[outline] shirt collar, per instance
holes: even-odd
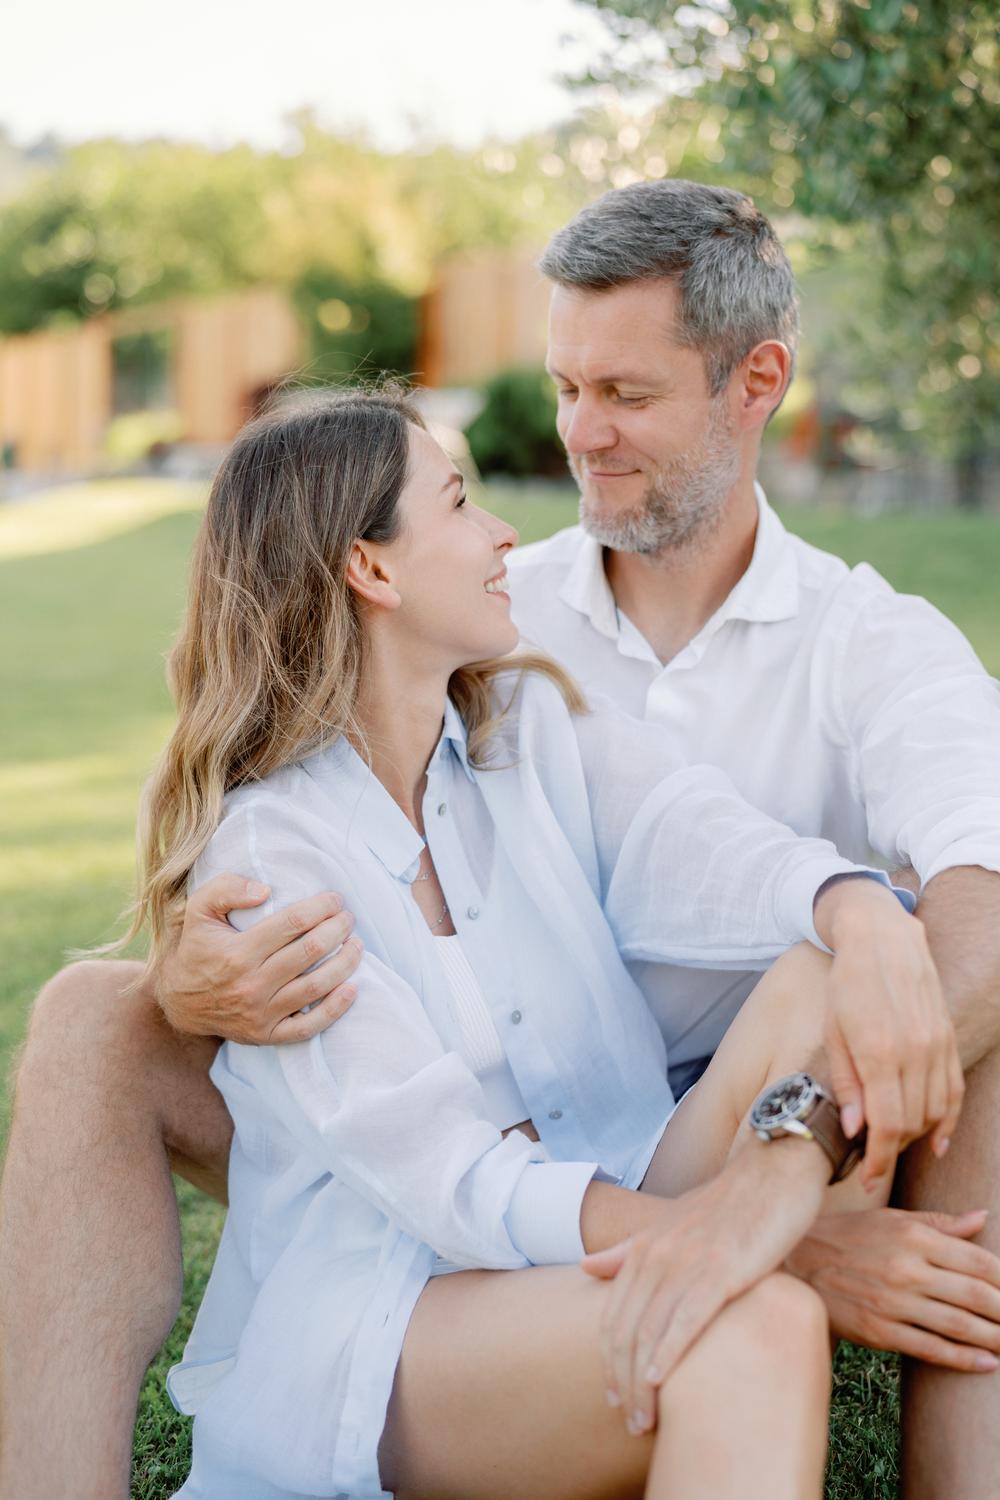
[[[758,507],[758,526],[751,562],[710,623],[715,627],[730,619],[764,622],[778,621],[794,617],[798,610],[799,589],[796,559],[789,534],[769,504],[760,485],[754,484]],[[581,530],[580,544],[558,595],[562,600],[587,618],[600,633],[611,639],[619,639],[621,628],[617,609],[604,567],[603,546]]]
[[[424,840],[360,755],[356,752],[344,736],[301,762],[303,769],[330,794],[338,813],[345,819],[347,836],[356,833],[396,879],[413,879],[424,844]],[[449,699],[445,708],[442,734],[429,762],[428,771],[447,768],[453,754],[470,780],[476,780],[468,759],[466,728],[457,710]]]

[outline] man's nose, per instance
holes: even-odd
[[[581,457],[588,453],[613,447],[617,440],[617,433],[601,403],[581,395],[572,404],[565,422],[560,424],[560,435],[567,452],[574,457]]]

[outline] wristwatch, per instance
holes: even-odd
[[[839,1107],[829,1093],[807,1072],[797,1072],[768,1085],[757,1097],[750,1111],[750,1127],[762,1141],[766,1142],[790,1135],[817,1142],[829,1157],[832,1169],[830,1184],[844,1179],[864,1154],[866,1133],[864,1129],[853,1139],[848,1138],[841,1128]]]

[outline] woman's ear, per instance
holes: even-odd
[[[370,605],[387,610],[395,610],[401,605],[401,597],[392,584],[376,555],[378,550],[362,541],[355,541],[347,567],[347,582],[357,595]]]

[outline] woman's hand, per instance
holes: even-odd
[[[958,1120],[965,1087],[955,1035],[921,922],[905,912],[895,896],[875,880],[851,878],[832,882],[820,890],[815,907],[816,930],[834,952],[824,1030],[824,1045],[832,1089],[840,1107],[844,1131],[852,1139],[866,1122],[869,1133],[860,1177],[870,1191],[893,1170],[899,1151],[932,1130],[931,1147],[939,1157],[945,1153]]]
[[[609,1404],[622,1406],[629,1431],[638,1434],[655,1426],[657,1391],[689,1348],[726,1304],[778,1268],[809,1228],[818,1213],[829,1174],[829,1161],[819,1146],[802,1140],[782,1140],[763,1145],[753,1140],[714,1180],[673,1200],[662,1200],[662,1218],[621,1244],[585,1257],[581,1267],[593,1277],[613,1280],[602,1328],[602,1352]]]
[[[1000,1258],[983,1248],[967,1242],[985,1226],[986,1210],[959,1215],[879,1209],[865,1212],[821,1216],[787,1259],[785,1268],[808,1282],[825,1301],[833,1334],[869,1347],[892,1351],[966,1373],[997,1370],[1000,1351]]]

